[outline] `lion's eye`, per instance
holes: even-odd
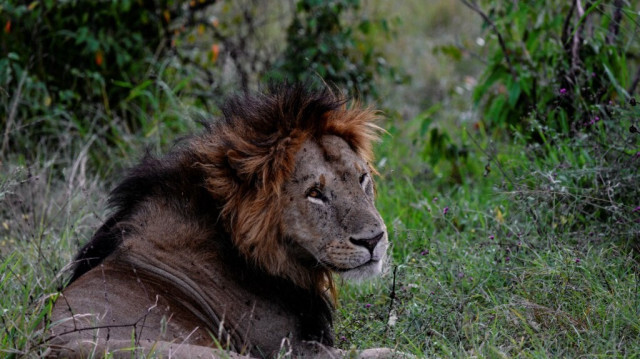
[[[365,173],[360,176],[360,180],[359,181],[362,186],[366,180],[368,176],[367,173]]]
[[[319,204],[323,204],[325,198],[322,192],[316,187],[311,187],[306,193],[306,195],[307,199],[313,203]]]
[[[368,174],[366,173],[364,173],[360,178],[360,184],[363,190],[367,193],[369,193],[370,188],[371,184],[371,180]]]

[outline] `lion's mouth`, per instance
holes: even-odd
[[[378,259],[370,259],[370,260],[366,262],[355,267],[345,268],[341,268],[329,263],[323,262],[321,263],[325,266],[331,270],[337,272],[344,272],[356,270],[371,266],[381,261]]]

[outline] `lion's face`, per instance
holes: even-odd
[[[374,204],[374,190],[369,165],[354,152],[344,140],[336,136],[326,135],[317,141],[311,140],[306,141],[296,155],[294,172],[289,181],[284,184],[283,196],[282,231],[286,239],[290,241],[292,254],[308,266],[323,266],[341,274],[345,277],[357,279],[373,276],[380,273],[385,259],[388,242],[386,227]]]

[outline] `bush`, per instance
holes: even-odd
[[[359,13],[359,2],[355,0],[339,0],[328,2],[300,0],[295,8],[288,9],[284,6],[250,1],[223,1],[207,0],[186,2],[173,0],[91,2],[91,1],[11,2],[0,7],[0,23],[3,27],[0,45],[0,106],[7,114],[0,117],[0,124],[5,128],[0,157],[8,151],[19,151],[41,145],[51,149],[78,137],[86,141],[95,134],[104,147],[122,146],[119,141],[128,135],[142,132],[146,136],[157,131],[165,116],[158,118],[155,114],[177,110],[172,104],[179,98],[181,103],[213,112],[228,91],[255,89],[262,78],[298,80],[316,79],[319,74],[321,80],[364,95],[375,94],[374,76],[390,70],[374,47],[374,38],[389,32],[386,22],[364,19]],[[171,128],[182,128],[181,117],[174,113],[165,124]],[[286,44],[276,40],[283,34],[290,19]]]
[[[568,1],[555,0],[539,2],[482,1],[483,9],[475,2],[463,0],[465,4],[482,16],[486,25],[489,58],[487,66],[474,92],[474,101],[480,108],[486,124],[496,128],[506,128],[512,126],[519,131],[525,130],[535,120],[566,135],[581,132],[596,119],[612,119],[605,106],[611,101],[627,101],[637,88],[640,75],[639,62],[640,43],[634,40],[638,29],[637,12],[640,7],[621,0],[611,2],[599,1]],[[634,76],[632,70],[635,66],[636,71]]]
[[[355,93],[365,96],[377,94],[373,80],[377,74],[392,77],[397,77],[396,70],[387,64],[382,54],[376,50],[373,39],[380,37],[389,39],[390,30],[386,19],[376,20],[369,19],[359,14],[360,0],[335,0],[329,1],[299,0],[292,21],[287,30],[287,46],[282,55],[275,64],[274,69],[267,73],[268,77],[293,81],[308,81],[312,79],[320,79],[347,89],[351,93]],[[350,21],[344,19],[348,14]]]
[[[157,59],[169,54],[172,49],[172,35],[170,27],[175,18],[186,17],[209,6],[213,1],[202,2],[184,8],[181,1],[168,0],[92,2],[88,1],[8,2],[0,10],[0,21],[3,25],[3,36],[0,41],[0,85],[6,92],[0,95],[0,103],[9,115],[0,117],[0,123],[6,126],[3,149],[16,150],[31,148],[44,141],[49,148],[54,148],[67,138],[61,134],[86,136],[97,133],[104,135],[114,127],[113,119],[118,119],[117,126],[134,133],[144,127],[145,114],[158,110],[155,99],[144,91],[153,81],[153,76],[159,68]]]

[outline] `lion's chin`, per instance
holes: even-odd
[[[372,260],[364,264],[349,270],[341,271],[340,270],[339,275],[348,280],[358,281],[366,279],[380,275],[382,271],[382,261],[378,260]]]

